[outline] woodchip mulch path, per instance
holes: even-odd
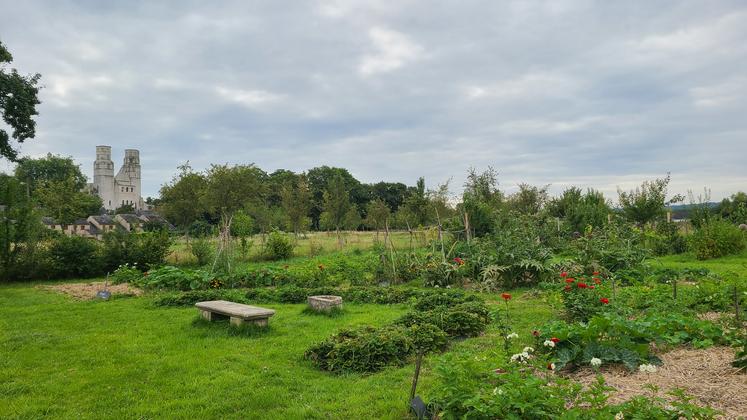
[[[79,300],[90,300],[95,298],[97,292],[104,289],[104,282],[90,282],[86,283],[71,283],[55,285],[50,285],[38,286],[40,289],[49,290],[68,295]],[[113,295],[123,295],[140,296],[143,292],[139,289],[131,286],[128,284],[124,283],[115,285],[108,284],[107,290]]]

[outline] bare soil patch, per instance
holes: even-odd
[[[65,294],[79,300],[89,300],[94,299],[98,291],[104,290],[104,282],[91,282],[87,283],[72,283],[47,286],[39,286],[39,288]],[[108,285],[107,289],[112,295],[139,296],[143,294],[142,290],[131,286],[126,283],[114,285]]]
[[[693,396],[700,405],[708,405],[723,412],[724,418],[731,419],[744,418],[747,414],[747,375],[739,373],[731,364],[734,359],[734,350],[728,347],[714,347],[707,349],[693,349],[687,348],[677,349],[660,355],[663,362],[656,373],[630,373],[623,369],[602,369],[602,373],[608,385],[616,389],[611,395],[610,402],[617,403],[625,401],[635,396],[651,394],[649,390],[643,386],[649,384],[654,385],[660,389],[661,397],[667,391],[676,388],[683,389],[686,394]],[[595,381],[596,374],[587,368],[571,374],[572,378],[588,385]]]

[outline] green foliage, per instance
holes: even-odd
[[[642,246],[640,233],[628,225],[613,223],[607,225],[602,229],[595,229],[587,228],[583,236],[574,241],[570,250],[575,261],[582,266],[584,272],[598,271],[612,273],[616,273],[627,270],[634,270],[642,267],[649,255],[649,251]]]
[[[718,219],[714,219],[695,230],[690,239],[691,246],[697,258],[701,260],[716,258],[741,252],[745,247],[746,242],[745,233],[729,222]]]
[[[292,257],[295,245],[293,239],[279,231],[275,230],[269,235],[265,244],[265,257],[270,260],[284,260]]]
[[[101,272],[101,260],[98,255],[99,249],[98,243],[94,240],[75,236],[68,236],[62,235],[52,240],[47,251],[49,262],[49,274],[53,277],[63,278],[84,277],[95,276]]]
[[[573,321],[580,321],[584,322],[592,317],[601,313],[609,308],[610,290],[603,284],[598,276],[586,278],[583,276],[577,276],[573,277],[567,276],[565,282],[561,295],[567,318]]]
[[[35,210],[24,185],[15,178],[0,173],[0,280],[24,280],[34,278],[45,274],[40,266],[41,252],[39,244],[45,230],[40,221],[40,216]]]
[[[164,266],[147,272],[141,277],[131,284],[135,286],[146,289],[167,290],[196,290],[210,288],[220,288],[222,284],[214,275],[206,271],[198,270],[183,269],[171,266]]]
[[[379,328],[367,326],[355,330],[347,329],[342,330],[335,335],[311,347],[304,353],[304,357],[313,362],[319,369],[337,372],[376,372],[390,365],[402,365],[414,349],[412,339],[407,335],[407,331],[404,327],[396,326],[390,326]],[[418,337],[422,342],[422,333]]]
[[[17,158],[17,151],[13,148],[10,138],[14,139],[19,144],[30,138],[34,138],[36,125],[34,118],[38,114],[37,107],[40,103],[38,96],[40,75],[36,74],[28,76],[23,76],[14,69],[6,70],[5,63],[12,63],[13,57],[0,41],[0,113],[4,122],[13,131],[9,134],[4,127],[0,128],[0,155],[12,161]]]
[[[591,226],[594,228],[601,228],[606,224],[608,215],[612,211],[607,201],[602,193],[592,189],[588,189],[585,194],[579,187],[571,187],[563,191],[560,197],[549,200],[547,207],[548,212],[551,216],[561,218],[564,222],[570,232],[584,232],[587,226]]]
[[[171,244],[171,239],[166,231],[154,232],[130,233],[119,230],[115,230],[104,235],[103,247],[102,254],[104,269],[108,271],[116,269],[120,264],[136,264],[144,269],[149,269],[163,264],[165,258],[169,251]]]
[[[194,238],[202,238],[214,235],[215,233],[215,227],[209,223],[203,220],[197,220],[188,225],[187,229],[188,235]]]
[[[201,238],[194,239],[189,243],[189,247],[190,251],[195,257],[199,266],[205,266],[211,262],[215,254],[215,246],[213,242],[209,239],[200,237]]]
[[[527,216],[522,217],[514,213],[501,213],[496,220],[496,233],[473,241],[471,246],[473,257],[467,261],[467,269],[473,272],[481,289],[490,291],[527,285],[536,284],[552,271],[550,250],[539,241],[539,233],[533,217]]]
[[[614,389],[606,386],[601,376],[585,390],[579,384],[555,375],[540,375],[530,369],[523,369],[511,364],[496,370],[494,365],[489,365],[490,361],[462,355],[448,355],[436,366],[437,384],[431,392],[429,408],[433,416],[443,419],[538,419],[542,418],[591,419],[631,418],[636,419],[713,419],[718,412],[708,407],[701,407],[693,403],[691,398],[676,390],[669,393],[675,398],[666,399],[656,395],[635,397],[621,404],[608,404],[609,393]],[[545,369],[537,365],[536,369]]]
[[[646,231],[646,242],[650,243],[650,247],[655,255],[660,256],[674,254],[680,254],[686,252],[688,247],[687,240],[684,235],[679,232],[679,228],[677,224],[673,222],[663,222],[657,223],[654,231]]]
[[[665,178],[657,179],[650,181],[644,181],[642,185],[634,190],[626,192],[620,189],[618,191],[619,203],[623,213],[628,220],[642,226],[660,218],[667,212],[664,206],[681,201],[685,198],[678,195],[668,201],[666,200],[668,186],[671,179],[669,173]]]
[[[109,279],[111,280],[112,284],[131,283],[135,283],[143,276],[143,272],[134,265],[130,265],[126,263],[119,266],[111,275]]]
[[[320,369],[338,372],[376,372],[389,365],[403,364],[412,353],[424,353],[445,348],[447,336],[475,336],[484,331],[489,321],[488,311],[484,304],[477,299],[461,293],[444,292],[422,296],[415,305],[416,310],[405,315],[391,325],[380,328],[367,327],[357,330],[344,330],[324,341],[313,346],[306,351],[305,357],[315,363]]]
[[[655,342],[660,344],[675,345],[690,343],[697,347],[707,347],[721,340],[723,334],[721,329],[711,322],[699,320],[695,317],[674,313],[650,313],[639,318],[633,319],[610,313],[591,317],[587,323],[576,323],[552,322],[542,327],[539,342],[555,338],[558,342],[553,346],[543,345],[542,349],[548,352],[555,362],[556,369],[560,370],[567,366],[577,367],[589,364],[592,358],[600,358],[603,364],[621,364],[633,371],[641,364],[661,364],[660,360],[651,352],[650,343]]]

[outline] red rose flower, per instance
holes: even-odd
[[[594,276],[598,276],[600,274],[599,271],[594,271],[593,274]]]
[[[457,264],[460,265],[464,265],[465,262],[460,257],[456,257],[452,260]]]
[[[557,337],[553,337],[549,340],[556,344],[561,341],[559,340],[561,339],[555,338]]]
[[[609,299],[607,298],[601,298],[600,301],[603,304],[609,304]]]
[[[567,272],[561,272],[560,276],[563,278],[567,277],[568,273],[567,275]]]
[[[507,293],[502,293],[501,296],[505,301],[507,301],[511,299],[511,294]]]
[[[568,283],[573,283],[574,281],[574,279],[572,278],[566,278],[565,282]]]
[[[587,284],[585,283],[579,282],[577,285],[578,288],[587,288]]]

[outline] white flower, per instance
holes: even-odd
[[[553,348],[555,347],[555,342],[554,342],[550,340],[545,340],[543,344],[545,346]]]
[[[657,372],[657,368],[655,365],[651,364],[642,364],[640,365],[639,366],[639,371],[643,373],[655,373]]]
[[[549,370],[555,371],[556,365],[553,363],[548,364]]]
[[[526,363],[531,357],[530,353],[525,352],[521,352],[523,353],[518,353],[511,356],[510,361],[515,362]]]
[[[526,347],[523,349],[523,353],[530,353],[534,352],[534,348],[530,347]]]
[[[515,333],[511,333],[506,336],[506,339],[511,339],[518,338],[518,334],[514,332]]]
[[[602,360],[598,358],[595,357],[590,360],[590,365],[594,367],[598,367],[602,365]]]
[[[622,412],[618,412],[615,416],[614,419],[617,420],[623,420],[624,418],[624,414]]]
[[[493,391],[493,395],[503,395],[504,391],[503,390],[496,387]]]

